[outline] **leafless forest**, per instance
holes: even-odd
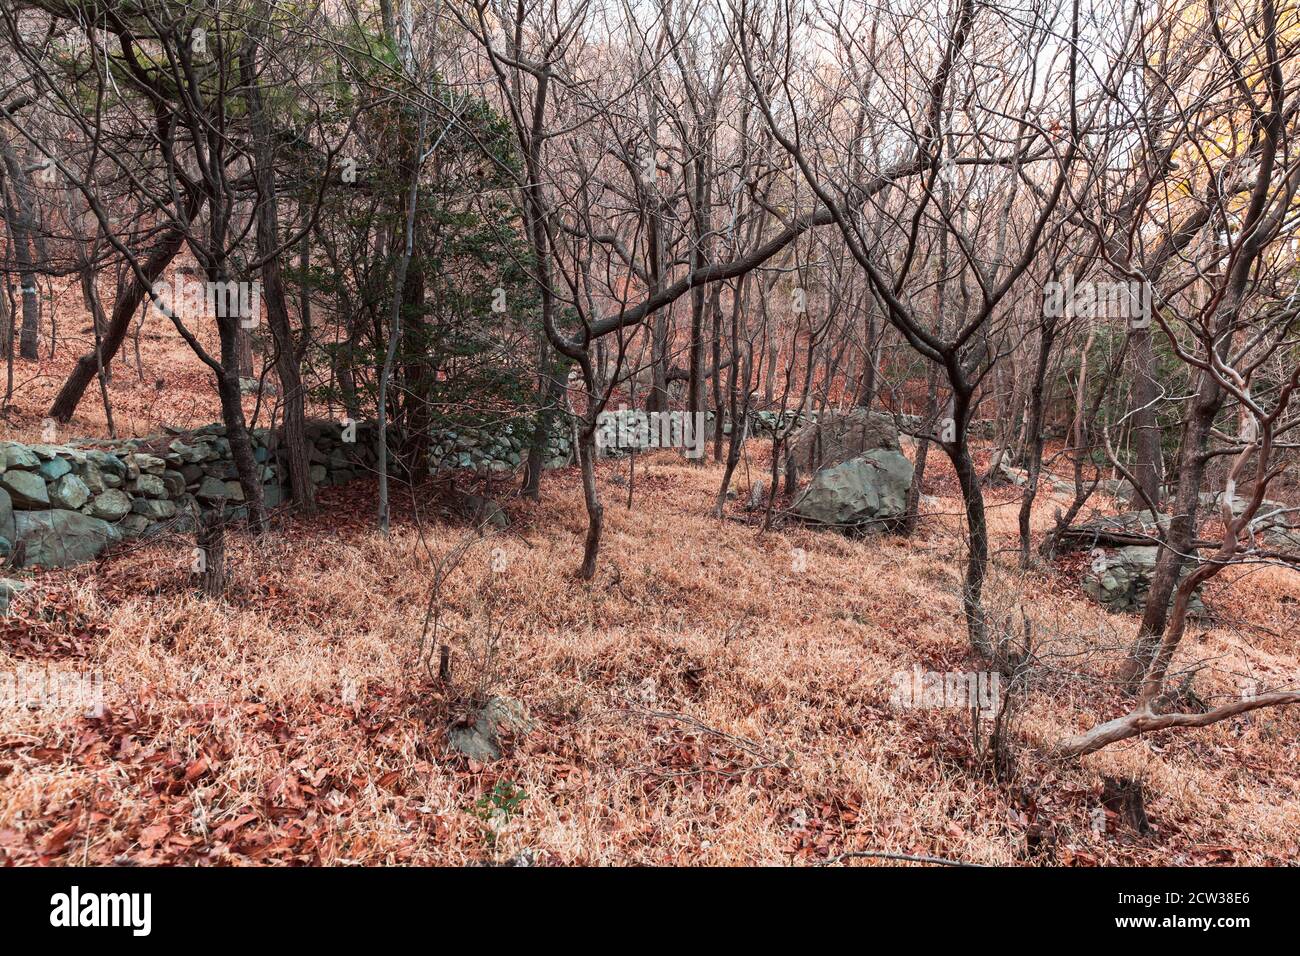
[[[329,0],[3,0],[0,40],[0,864],[869,864],[1122,865],[1286,864],[1300,852],[1300,477],[1300,139],[1300,14],[1278,0]]]

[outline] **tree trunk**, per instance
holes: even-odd
[[[260,89],[255,81],[250,81],[247,89],[250,123],[255,142],[255,176],[259,194],[256,212],[256,247],[261,260],[262,295],[276,349],[276,366],[284,412],[284,438],[292,497],[298,508],[307,513],[315,512],[314,488],[310,476],[310,461],[305,426],[305,390],[302,380],[297,347],[287,306],[287,297],[278,254],[278,204],[273,145],[264,110]],[[254,77],[255,43],[251,43],[241,58],[245,75]]]
[[[579,443],[579,454],[581,466],[584,501],[588,515],[588,527],[584,545],[584,554],[579,576],[583,580],[589,580],[594,577],[598,558],[603,524],[603,506],[599,501],[595,475],[595,459],[596,449],[594,437],[594,429],[584,426]]]
[[[1130,341],[1134,373],[1131,422],[1133,427],[1135,457],[1132,470],[1140,491],[1135,500],[1145,503],[1149,501],[1158,507],[1161,503],[1163,476],[1161,434],[1155,406],[1161,390],[1155,374],[1155,359],[1150,328],[1132,329]]]
[[[130,329],[132,319],[148,291],[149,286],[156,282],[181,249],[185,237],[180,230],[169,229],[140,268],[147,282],[143,284],[134,272],[116,299],[98,351],[82,355],[50,407],[49,416],[64,424],[70,421],[87,387],[95,377],[101,364],[106,367],[111,363]],[[202,206],[202,198],[194,197],[187,200],[187,216],[191,221]]]

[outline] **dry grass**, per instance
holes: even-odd
[[[442,687],[413,664],[436,562],[467,533],[407,509],[390,541],[368,530],[371,488],[327,491],[323,518],[292,521],[263,542],[233,541],[231,594],[219,605],[191,596],[186,542],[164,542],[40,579],[49,596],[0,630],[15,655],[104,671],[110,712],[99,720],[45,712],[7,712],[0,727],[0,852],[19,862],[149,860],[357,863],[460,863],[529,851],[545,863],[788,863],[866,848],[999,864],[1050,862],[1285,862],[1297,853],[1295,714],[1266,712],[1206,730],[1131,741],[1077,764],[1057,764],[1042,754],[1053,741],[1115,711],[1109,695],[1076,682],[1050,681],[1024,704],[1014,775],[1000,782],[974,747],[967,714],[954,710],[897,710],[888,703],[895,671],[971,669],[956,595],[963,549],[955,499],[943,497],[916,537],[851,540],[799,528],[760,536],[743,523],[705,518],[719,473],[662,455],[649,459],[631,512],[603,466],[608,518],[602,571],[589,585],[573,580],[584,519],[573,473],[552,474],[540,505],[510,502],[515,529],[475,545],[444,587],[444,623],[455,651],[452,687]],[[1297,578],[1266,570],[1220,588],[1211,601],[1241,606],[1237,625],[1195,634],[1188,653],[1216,659],[1223,676],[1204,675],[1197,690],[1233,692],[1229,672],[1245,667],[1281,680],[1293,674]],[[476,682],[466,643],[482,639],[488,579],[508,609],[494,690],[527,702],[540,725],[493,764],[479,767],[447,750],[446,733]],[[1052,574],[1018,574],[1007,555],[999,559],[990,603],[1001,608],[1018,599],[1062,646],[1093,647],[1132,636],[1133,622],[1104,615]],[[1146,782],[1153,834],[1092,830],[1102,774],[1134,775]],[[493,847],[469,809],[500,780],[522,787],[528,798]],[[998,543],[1012,544],[1014,505],[992,508]],[[508,561],[502,573],[491,572],[493,547]],[[793,548],[804,549],[807,568],[796,573]]]

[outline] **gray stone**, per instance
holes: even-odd
[[[196,495],[199,500],[212,503],[228,498],[225,482],[212,477],[205,477],[201,483]]]
[[[1264,534],[1264,539],[1267,546],[1273,549],[1292,551],[1300,551],[1300,529],[1296,529],[1280,527],[1269,527]]]
[[[125,536],[138,537],[144,534],[150,525],[149,519],[143,515],[135,514],[128,514],[117,526]]]
[[[77,468],[76,472],[92,494],[102,492],[105,488],[102,471],[98,465],[91,461],[86,461]]]
[[[108,489],[94,497],[90,504],[90,508],[92,515],[101,519],[112,522],[120,520],[130,512],[132,504],[130,498],[120,490]]]
[[[48,508],[50,503],[45,482],[38,473],[29,471],[9,470],[0,476],[0,487],[7,491],[15,508],[24,509],[35,509]]]
[[[1083,581],[1083,589],[1086,594],[1112,612],[1138,612],[1144,609],[1160,549],[1156,546],[1135,545],[1108,551],[1097,552]],[[1189,614],[1196,616],[1204,615],[1205,610],[1198,593],[1194,593],[1189,602]],[[1184,571],[1183,578],[1190,572],[1189,568]]]
[[[162,478],[152,474],[143,473],[129,484],[129,490],[136,494],[152,498],[167,498],[167,488]]]
[[[9,493],[0,487],[0,536],[5,538],[12,543],[15,538],[15,522],[13,505]]]
[[[98,450],[91,450],[86,452],[87,461],[95,465],[105,474],[115,476],[119,479],[125,479],[127,471],[125,462],[116,455]]]
[[[171,500],[158,500],[137,498],[132,503],[131,509],[132,513],[144,516],[154,521],[159,521],[176,516],[176,506]]]
[[[911,463],[898,452],[878,449],[843,463],[818,471],[807,488],[797,498],[792,506],[793,512],[806,521],[835,527],[845,530],[865,530],[873,526],[889,526],[905,515],[907,494],[912,481],[913,469]]]
[[[71,465],[65,458],[55,458],[42,462],[39,468],[39,472],[46,481],[53,481],[60,478],[69,473],[72,469]]]
[[[801,471],[810,472],[841,464],[875,450],[900,451],[897,429],[891,415],[858,408],[843,412],[826,412],[815,422],[799,428],[790,438],[786,455],[786,462],[793,461]]]
[[[475,760],[486,762],[498,759],[501,755],[502,735],[523,735],[531,732],[535,725],[523,704],[509,697],[494,697],[475,715],[475,722],[470,726],[453,728],[449,734],[449,743],[456,750]]]
[[[138,467],[141,472],[154,475],[161,475],[166,468],[166,464],[165,460],[152,455],[142,453],[138,453],[132,456],[133,463]]]
[[[178,438],[169,444],[168,448],[174,454],[185,464],[197,464],[203,461],[205,457],[205,453],[203,449],[197,446],[189,445]]]
[[[232,502],[241,502],[245,501],[243,489],[238,481],[229,481],[224,483],[225,493],[225,497]]]
[[[187,483],[185,477],[179,471],[167,470],[162,474],[162,480],[167,492],[167,497],[174,498],[184,493],[186,488]]]
[[[65,567],[92,559],[110,545],[120,540],[121,536],[116,527],[102,520],[73,511],[59,509],[39,512],[19,512],[16,516],[17,545],[20,556],[19,567]]]
[[[64,475],[48,486],[50,501],[54,507],[72,510],[80,509],[90,498],[90,490],[82,479],[71,473]]]
[[[36,470],[40,465],[40,461],[33,453],[23,446],[15,443],[10,443],[3,448],[6,469]]]

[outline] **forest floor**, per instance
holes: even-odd
[[[426,488],[400,490],[392,536],[374,531],[374,482],[322,490],[318,516],[281,515],[263,540],[230,535],[227,596],[218,602],[195,595],[189,540],[157,540],[120,547],[95,564],[40,574],[0,625],[0,672],[102,673],[106,710],[0,708],[0,863],[386,864],[529,861],[536,864],[774,864],[827,862],[856,851],[903,853],[985,864],[1285,864],[1300,855],[1300,711],[1263,710],[1201,730],[1167,731],[1118,744],[1078,762],[1049,756],[1054,742],[1122,712],[1123,703],[1106,681],[1138,621],[1102,611],[1079,591],[1079,562],[1021,572],[1016,566],[1018,489],[988,490],[995,565],[986,600],[996,620],[1031,621],[1036,650],[1049,666],[1017,701],[1000,762],[988,750],[992,723],[960,708],[902,708],[890,703],[898,674],[981,670],[968,650],[959,596],[965,552],[959,493],[947,464],[931,454],[926,513],[916,534],[855,539],[794,526],[762,533],[739,507],[767,465],[756,442],[726,520],[708,516],[722,471],[662,453],[639,456],[630,510],[624,459],[599,466],[606,519],[600,570],[590,583],[575,580],[586,519],[575,469],[548,472],[538,504],[518,499],[514,483],[494,487],[512,518],[511,529],[485,538],[436,514]],[[1238,696],[1242,674],[1273,686],[1297,681],[1300,576],[1268,568],[1221,574],[1205,594],[1212,618],[1193,627],[1175,667],[1205,664],[1192,685],[1201,698]],[[172,357],[165,339],[145,344],[145,387],[128,365],[116,377],[119,430],[144,434],[157,424],[196,424],[217,418],[204,370]],[[505,741],[503,759],[480,765],[449,748],[448,732],[486,694],[523,701],[534,727]],[[33,437],[72,357],[26,375],[4,437]],[[1105,777],[1141,781],[1150,830],[1104,804]],[[451,645],[451,679],[443,683],[419,659],[430,603],[440,607],[438,643]],[[99,433],[98,391],[90,392],[69,434]],[[1061,502],[1046,493],[1033,518],[1040,534]],[[465,551],[432,593],[441,561],[465,544]],[[148,386],[165,376],[168,406],[149,401]]]

